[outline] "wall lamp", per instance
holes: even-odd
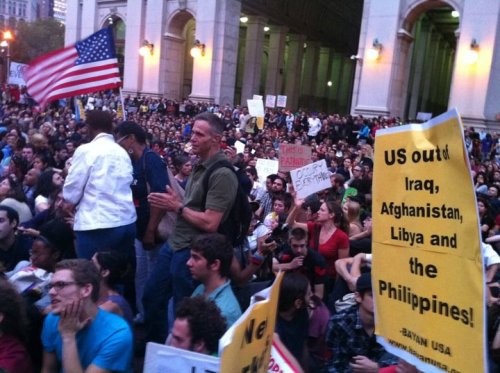
[[[144,40],[142,45],[140,49],[139,50],[139,54],[144,57],[148,55],[148,54],[152,56],[154,52],[154,45],[153,43],[148,41],[149,40]]]
[[[374,61],[379,59],[380,58],[383,47],[382,42],[381,44],[377,38],[376,37],[373,41],[372,47],[367,50],[367,58],[370,60]]]
[[[358,61],[362,60],[362,57],[358,54],[354,55],[352,55],[351,54],[350,59],[354,61]]]
[[[205,54],[205,44],[201,43],[199,40],[195,40],[194,44],[195,45],[191,48],[190,53],[193,58],[197,58],[201,56],[203,57]]]
[[[465,63],[471,65],[477,62],[479,55],[479,45],[476,40],[477,39],[473,38],[470,45],[470,49],[466,51],[465,56]]]

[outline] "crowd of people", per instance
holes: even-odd
[[[399,118],[365,117],[267,108],[262,129],[244,107],[170,100],[148,97],[126,97],[122,108],[114,92],[102,92],[82,97],[85,113],[65,102],[42,111],[25,103],[6,99],[0,110],[0,175],[0,267],[4,275],[0,282],[0,368],[9,373],[70,371],[131,372],[133,357],[143,355],[146,342],[151,341],[206,354],[217,354],[219,339],[248,307],[251,295],[271,284],[277,271],[285,271],[281,287],[275,333],[306,372],[417,372],[415,368],[391,354],[375,341],[371,276],[371,201],[375,134],[378,129],[401,125]],[[500,145],[497,135],[466,129],[465,138],[478,199],[478,211],[487,258],[487,271],[491,364],[495,364],[500,346],[500,300],[497,270],[500,260],[495,247],[500,240]],[[256,165],[258,158],[279,160],[281,143],[308,145],[311,149],[311,163],[324,158],[330,172],[331,187],[302,199],[295,195],[289,173],[279,172],[259,181]],[[251,209],[246,226],[236,201],[243,192]],[[244,240],[235,239],[234,228],[245,228]],[[236,152],[235,142],[244,143],[244,151]],[[144,332],[140,339],[133,335],[139,328]]]

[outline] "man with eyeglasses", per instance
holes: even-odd
[[[277,258],[273,258],[273,270],[276,271],[280,270],[284,271],[297,272],[304,274],[308,279],[314,293],[318,298],[323,299],[326,280],[326,264],[324,258],[317,252],[307,247],[308,235],[306,231],[302,228],[297,227],[290,230],[289,235],[288,246],[279,254]]]
[[[44,350],[42,373],[55,373],[60,371],[75,373],[83,372],[92,373],[121,372],[131,372],[133,341],[132,333],[126,321],[119,316],[98,308],[97,303],[99,296],[99,274],[92,262],[84,259],[63,260],[56,265],[56,270],[48,286],[51,300],[51,313],[45,318],[42,334],[42,342]]]

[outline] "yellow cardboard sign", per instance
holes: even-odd
[[[422,371],[475,372],[485,371],[485,304],[479,228],[476,201],[465,148],[461,120],[456,110],[452,110],[422,125],[410,125],[378,131],[376,136],[373,194],[373,284],[377,338],[388,350],[415,365]]]
[[[280,287],[283,274],[281,271],[276,277],[272,286],[258,293],[264,299],[253,302],[250,306],[240,318],[226,333],[220,340],[219,347],[221,359],[221,372],[224,373],[260,373],[267,372],[269,363],[276,318]]]

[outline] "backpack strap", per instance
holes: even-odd
[[[209,167],[205,173],[203,177],[202,184],[204,191],[202,202],[202,206],[203,212],[205,209],[205,205],[208,192],[209,182],[210,177],[214,171],[215,171],[220,168],[225,167],[230,169],[235,173],[233,165],[227,160],[221,160],[216,162]]]

